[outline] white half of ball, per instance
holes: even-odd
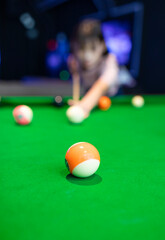
[[[20,107],[20,113],[21,111],[23,115],[24,113],[24,117],[30,121],[31,121],[33,117],[33,113],[30,107],[29,107],[25,105],[24,105]]]
[[[97,170],[100,164],[100,161],[96,159],[89,159],[91,160],[87,160],[83,162],[78,165],[73,169],[72,174],[77,177],[80,177],[85,178],[90,176],[94,174]]]
[[[66,115],[69,121],[73,123],[80,123],[84,120],[85,116],[84,112],[82,108],[78,106],[73,106],[71,107],[67,110]]]

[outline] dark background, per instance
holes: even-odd
[[[58,32],[62,31],[66,32],[69,37],[73,26],[79,20],[81,16],[96,12],[97,12],[97,8],[91,0],[71,0],[60,5],[44,11],[37,11],[35,6],[36,6],[38,0],[7,0],[2,2],[1,1],[0,12],[0,35],[1,57],[1,79],[5,79],[7,81],[14,79],[19,79],[25,75],[37,75],[42,76],[46,75],[44,58],[46,50],[46,43],[49,39],[54,37]],[[141,57],[140,72],[137,80],[139,89],[144,93],[158,93],[160,94],[165,93],[165,68],[164,64],[165,54],[165,1],[161,0],[143,0],[144,6],[144,18],[142,44]],[[19,16],[24,12],[30,12],[36,22],[36,28],[39,33],[38,38],[31,40],[26,37],[25,29],[19,20]],[[115,3],[117,6],[134,1],[122,0],[116,0]]]

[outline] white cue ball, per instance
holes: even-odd
[[[135,107],[139,108],[143,106],[144,104],[144,98],[142,96],[138,95],[136,97],[135,95],[132,99],[132,105]]]
[[[84,120],[85,116],[84,112],[82,108],[78,106],[73,106],[69,108],[68,109],[66,113],[66,115],[69,121],[73,123],[80,123]]]

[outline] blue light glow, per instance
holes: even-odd
[[[62,63],[62,59],[60,55],[52,52],[48,53],[47,56],[46,61],[49,68],[56,68],[54,69],[58,68],[59,68],[59,67]]]
[[[130,60],[130,56],[132,48],[132,43],[130,31],[130,27],[128,23],[124,23],[119,21],[110,21],[102,24],[102,28],[103,34],[108,51],[116,55],[119,64],[123,65],[128,64],[129,60]]]

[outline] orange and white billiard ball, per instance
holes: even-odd
[[[105,96],[102,96],[99,100],[98,105],[99,109],[104,110],[105,111],[109,109],[111,105],[111,101],[109,97]]]
[[[98,151],[92,144],[85,142],[78,142],[70,147],[67,152],[65,158],[65,162],[67,167],[71,174],[77,177],[85,178],[90,176],[94,174],[97,170],[100,164],[100,156]]]
[[[135,95],[132,99],[132,105],[137,108],[141,108],[144,104],[144,98],[142,96],[138,95],[136,97]]]
[[[33,116],[33,112],[31,108],[25,105],[20,105],[16,107],[15,108],[13,111],[13,116],[16,122],[21,125],[29,125],[27,124],[31,123]]]

